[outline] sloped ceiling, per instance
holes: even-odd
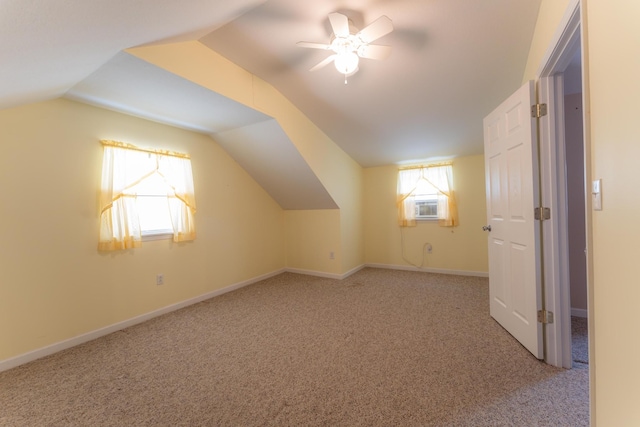
[[[66,0],[62,2],[43,0],[3,0],[0,4],[0,59],[0,108],[63,96],[219,137],[222,144],[284,206],[294,206],[293,199],[306,200],[299,188],[286,189],[285,182],[303,182],[312,190],[322,187],[298,156],[292,155],[281,130],[266,116],[127,55],[124,50],[136,46],[196,39],[277,88],[351,157],[364,167],[448,158],[482,153],[482,118],[520,85],[541,0],[330,0],[307,2],[296,0]],[[394,22],[394,31],[376,42],[392,46],[392,55],[384,61],[362,60],[359,71],[344,85],[344,78],[331,65],[312,73],[307,70],[326,57],[328,52],[297,47],[297,40],[329,42],[331,34],[327,14],[337,11],[347,15],[358,29],[384,14]],[[241,148],[237,136],[257,138],[256,127],[268,131],[259,137],[274,142],[288,163],[269,169],[260,163],[264,157],[259,140],[252,139]],[[335,205],[328,194],[314,191],[316,202],[300,202],[296,208],[319,205],[330,208]]]
[[[65,97],[83,102],[100,106],[202,133],[212,134],[238,128],[270,119],[270,117],[184,79],[124,52],[120,52],[96,71],[67,91]]]
[[[295,210],[300,209],[336,209],[337,205],[276,121],[274,119],[215,134],[214,139],[246,170],[253,176],[283,209]]]
[[[331,0],[310,3],[291,0],[270,0],[200,39],[204,44],[276,87],[295,104],[333,140],[364,167],[483,153],[482,119],[520,86],[539,7],[539,0],[516,1],[510,0],[413,0],[351,1]],[[393,21],[394,31],[376,42],[393,47],[391,56],[384,61],[362,60],[359,71],[344,84],[344,79],[332,65],[313,72],[307,71],[329,55],[327,51],[299,48],[295,43],[300,40],[329,43],[331,34],[327,15],[335,10],[347,15],[357,28],[362,28],[384,14]]]
[[[166,40],[197,39],[236,18],[266,0],[191,0],[187,2],[178,0],[67,0],[61,1],[39,0],[1,0],[0,5],[0,56],[2,63],[0,70],[0,109],[26,103],[59,97],[76,84],[97,70],[119,52],[130,47]]]

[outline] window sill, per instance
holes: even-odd
[[[142,242],[154,241],[159,240],[168,240],[172,239],[173,235],[172,233],[158,233],[156,234],[152,234],[142,235]]]

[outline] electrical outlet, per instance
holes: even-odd
[[[156,284],[159,285],[163,285],[164,283],[164,275],[162,274],[157,274],[156,279]]]
[[[329,259],[331,260],[335,259],[335,255],[333,251],[330,251],[329,254]]]

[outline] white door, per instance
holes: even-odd
[[[489,256],[490,308],[491,316],[497,321],[537,358],[542,359],[544,355],[542,324],[537,322],[537,313],[541,305],[539,239],[539,221],[534,219],[534,207],[539,205],[539,186],[536,119],[532,118],[531,109],[535,99],[534,82],[528,82],[484,119],[484,142],[487,208]]]

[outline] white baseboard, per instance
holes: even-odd
[[[365,268],[366,267],[365,263],[354,268],[343,274],[341,278],[343,279],[348,277],[352,275]]]
[[[282,273],[286,270],[282,269],[256,277],[183,301],[143,314],[127,320],[123,321],[58,342],[11,358],[0,361],[0,372],[22,365],[35,360],[61,351],[87,342],[140,323],[147,321],[154,318],[209,299],[238,289],[277,275]]]
[[[588,318],[588,313],[586,309],[572,308],[571,309],[571,316],[579,317],[584,318]]]
[[[317,271],[293,268],[286,268],[285,271],[291,273],[299,274],[332,279],[340,280],[341,276],[340,274],[330,273]]]
[[[283,273],[288,272],[340,280],[344,279],[366,267],[401,270],[417,271],[446,274],[488,277],[488,273],[482,272],[435,269],[382,264],[364,264],[354,268],[343,274],[337,274],[290,268],[282,269],[256,277],[180,302],[95,330],[7,359],[0,361],[0,372],[5,371],[41,358],[93,340],[112,333],[144,322],[154,318],[206,300],[224,294]],[[586,309],[584,313],[581,317],[586,317]],[[574,313],[572,308],[572,315],[581,316]]]
[[[329,273],[311,270],[300,269],[292,268],[286,268],[285,271],[287,272],[306,275],[327,278],[333,279],[340,280],[344,279],[355,273],[365,267],[365,265],[361,265],[345,273],[341,274]]]
[[[425,272],[434,273],[454,275],[470,276],[477,277],[489,277],[489,273],[487,272],[460,270],[439,269],[429,268],[428,267],[420,268],[412,266],[381,264],[371,263],[365,265],[366,267],[397,270]]]

